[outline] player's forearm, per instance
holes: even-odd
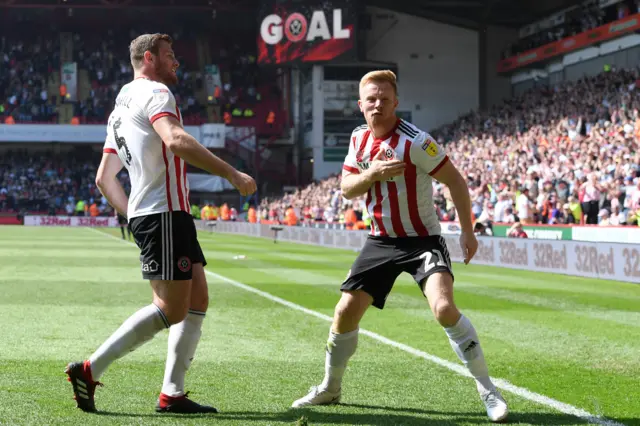
[[[351,174],[347,176],[342,179],[341,188],[343,197],[349,200],[355,198],[364,194],[369,190],[373,182],[370,174],[365,171],[365,172],[358,174]]]
[[[471,233],[473,232],[473,226],[471,214],[471,202],[468,188],[466,182],[460,174],[454,184],[450,185],[449,188],[452,200],[456,209],[462,231]]]
[[[233,167],[216,156],[203,146],[194,138],[190,135],[185,133],[169,146],[169,149],[176,155],[188,163],[192,165],[208,172],[214,175],[220,176],[228,180],[235,171]]]
[[[110,205],[119,213],[127,218],[128,198],[118,179],[113,178],[105,182],[101,180],[97,181],[97,186],[102,194],[107,200]]]

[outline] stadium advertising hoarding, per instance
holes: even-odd
[[[610,23],[581,33],[540,47],[500,61],[497,67],[497,72],[507,72],[560,55],[569,53],[611,39],[640,30],[640,14],[635,14]]]
[[[93,217],[71,216],[24,216],[24,226],[75,227],[115,227],[119,225],[116,217]]]
[[[511,239],[495,237],[479,237],[479,249],[472,263],[477,264],[540,272],[549,272],[577,276],[606,279],[629,282],[640,283],[640,249],[637,244],[630,244],[553,240]],[[368,236],[368,231],[337,230],[282,226],[277,238],[282,240],[345,249],[360,250]],[[274,238],[274,232],[271,225],[238,222],[217,222],[215,227],[207,226],[207,222],[197,220],[197,228],[203,229],[268,238]],[[459,237],[455,235],[443,235],[453,262],[462,262],[464,258],[459,243]]]
[[[328,1],[291,2],[269,1],[263,2],[258,21],[258,64],[280,65],[297,62],[309,63],[345,61],[352,61],[357,58],[356,39],[357,3],[350,1]]]
[[[529,239],[548,240],[556,240],[602,242],[623,243],[640,243],[640,227],[632,226],[599,226],[591,225],[583,226],[577,225],[573,226],[555,225],[523,225],[523,228],[527,234]],[[493,224],[493,235],[499,237],[505,237],[512,224]]]
[[[528,237],[532,239],[555,240],[572,240],[573,231],[573,227],[569,226],[549,226],[523,225],[523,229],[527,234]],[[510,224],[494,224],[492,227],[494,236],[501,237],[507,237],[507,234],[512,225]]]

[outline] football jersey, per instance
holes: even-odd
[[[353,131],[348,152],[343,167],[346,172],[358,174],[369,168],[371,159],[383,148],[385,158],[402,160],[406,164],[404,174],[385,181],[376,181],[367,192],[366,205],[371,219],[371,234],[377,236],[402,237],[439,235],[441,228],[434,206],[433,195],[432,176],[449,160],[444,151],[430,135],[404,120],[398,119],[394,128],[387,135],[376,139],[367,125],[360,126]]]
[[[189,212],[189,189],[185,162],[169,150],[151,124],[160,117],[171,116],[179,120],[182,126],[182,118],[172,93],[164,84],[144,78],[138,78],[122,87],[116,99],[114,110],[109,116],[106,141],[103,152],[117,154],[129,173],[131,184],[131,189],[128,205],[128,218],[170,211],[181,211]]]

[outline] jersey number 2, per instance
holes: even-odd
[[[419,258],[424,259],[424,263],[423,267],[425,273],[437,266],[440,267],[449,267],[445,261],[442,253],[438,250],[434,248],[433,252],[428,251],[423,253]],[[434,258],[434,252],[437,257],[437,259]]]

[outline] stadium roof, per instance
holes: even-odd
[[[543,18],[561,10],[583,3],[585,0],[395,0],[391,2],[387,0],[365,0],[368,5],[380,7],[419,16],[426,18],[459,26],[476,29],[480,28],[485,24],[518,28]]]
[[[406,13],[459,26],[476,29],[481,28],[484,24],[504,26],[516,28],[526,25],[560,10],[582,3],[585,0],[393,0],[358,0],[364,4]],[[0,8],[62,9],[71,7],[76,9],[125,8],[193,10],[244,11],[248,12],[258,10],[262,0],[0,0]],[[302,0],[288,0],[294,3]]]

